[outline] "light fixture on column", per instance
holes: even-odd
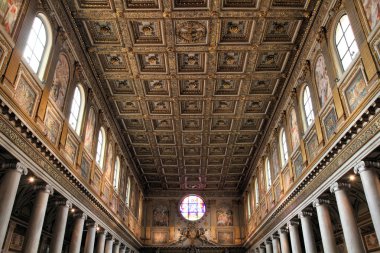
[[[75,213],[75,208],[71,208],[71,213]]]
[[[96,230],[99,231],[100,229],[99,225],[98,227],[97,225]]]
[[[28,182],[30,183],[34,183],[35,181],[35,177],[31,176],[28,178]]]
[[[355,181],[356,180],[356,176],[353,174],[352,173],[349,177],[350,182],[351,181]]]

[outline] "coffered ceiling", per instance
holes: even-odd
[[[168,194],[191,190],[204,190],[211,193],[237,194],[241,189],[252,159],[264,134],[278,99],[282,93],[285,82],[306,29],[316,1],[300,0],[261,0],[63,0],[68,6],[91,63],[102,84],[102,88],[136,166],[136,170],[149,194]]]

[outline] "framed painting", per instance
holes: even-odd
[[[306,138],[305,143],[306,141],[307,158],[308,156],[309,163],[312,162],[317,155],[318,154],[319,146],[317,134],[316,133],[314,128],[308,135]]]
[[[368,93],[367,79],[366,78],[361,65],[360,65],[357,70],[351,78],[350,78],[345,87],[343,87],[343,93],[345,98],[346,106],[349,112],[351,113],[357,109],[367,95]]]
[[[62,123],[63,121],[53,107],[52,107],[48,105],[47,108],[44,121],[46,136],[47,138],[52,144],[57,145],[59,142],[62,127]]]
[[[280,185],[280,180],[277,180],[274,185],[274,188],[275,198],[276,204],[280,199],[282,194],[281,183]]]
[[[364,240],[366,248],[368,251],[369,252],[373,252],[379,250],[380,250],[380,247],[379,242],[375,233],[369,233],[371,234],[364,235]]]
[[[5,30],[9,35],[12,35],[18,21],[20,14],[20,12],[22,9],[23,0],[0,0],[0,16],[1,24]]]
[[[6,62],[7,63],[9,61],[10,57],[10,53],[12,49],[2,34],[0,32],[0,67],[1,65],[0,71],[0,75],[1,77],[4,73],[7,66]]]
[[[363,18],[366,22],[366,27],[369,33],[377,29],[380,19],[380,4],[379,0],[359,0],[361,1],[357,1],[361,4],[361,10]]]
[[[332,105],[330,105],[322,116],[323,126],[324,133],[327,140],[328,140],[334,135],[336,131],[338,126],[338,122],[337,115],[335,109],[336,108]]]
[[[227,245],[235,243],[234,242],[234,237],[233,232],[229,231],[218,231],[217,235],[218,243],[223,245]]]
[[[168,241],[169,236],[168,232],[160,231],[155,232],[157,231],[153,232],[152,233],[152,239],[154,244],[166,244]]]
[[[226,206],[222,207],[219,207],[216,212],[217,224],[217,226],[222,226],[220,227],[228,226],[232,226],[233,224],[233,212],[230,207]]]
[[[161,205],[157,205],[153,210],[153,222],[152,226],[159,227],[168,227],[169,225],[169,209],[165,206]]]
[[[290,186],[292,182],[291,176],[289,168],[286,168],[283,172],[283,184],[284,192],[286,192]]]
[[[97,193],[100,193],[101,174],[100,170],[97,168],[95,168],[94,174],[93,174],[91,182],[92,187],[94,188]]]
[[[35,82],[33,78],[24,67],[20,67],[15,83],[14,98],[15,101],[18,105],[29,117],[33,118],[36,114],[37,106],[39,102],[41,94],[41,90]]]
[[[91,170],[91,161],[88,157],[88,156],[84,154],[81,161],[80,173],[83,178],[87,180],[86,181],[90,178],[89,177]]]
[[[302,154],[299,152],[297,152],[294,156],[292,160],[294,172],[295,178],[297,178],[302,174],[303,170],[303,161]]]
[[[66,139],[65,147],[64,148],[64,152],[67,159],[73,164],[75,164],[79,142],[77,140],[73,135],[71,132],[68,132]]]

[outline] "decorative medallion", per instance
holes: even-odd
[[[179,20],[175,21],[176,43],[179,44],[203,44],[207,43],[207,21],[177,21]]]

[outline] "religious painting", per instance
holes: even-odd
[[[4,72],[7,66],[8,65],[3,63],[8,62],[9,58],[10,58],[10,54],[9,53],[12,49],[9,44],[5,39],[3,35],[1,33],[0,36],[0,73],[1,76]]]
[[[33,83],[32,78],[29,78],[24,75],[24,70],[21,70],[17,78],[14,96],[15,101],[21,109],[25,111],[27,115],[31,117],[35,114],[37,103],[36,103],[39,98],[39,93],[37,89]]]
[[[89,111],[86,128],[85,132],[84,147],[91,153],[92,150],[91,150],[93,142],[94,131],[95,125],[95,113],[93,108],[91,107]]]
[[[169,211],[167,207],[162,205],[158,205],[160,206],[156,206],[153,210],[153,226],[162,227],[168,227],[169,225]]]
[[[293,165],[295,177],[297,178],[302,174],[303,168],[303,159],[301,153],[298,153],[295,157],[295,159],[293,161]]]
[[[361,0],[367,20],[369,24],[371,30],[373,30],[377,24],[380,19],[380,0]]]
[[[337,121],[338,121],[336,113],[335,108],[332,106],[327,113],[326,116],[323,117],[323,122],[325,133],[327,140],[328,140],[334,135],[337,128]]]
[[[113,158],[113,149],[112,142],[109,142],[108,145],[106,156],[105,172],[104,173],[105,177],[109,182],[111,179],[112,166]]]
[[[9,249],[17,252],[21,252],[24,242],[24,236],[17,233],[13,233],[11,239],[9,246]]]
[[[110,197],[111,191],[111,187],[108,183],[104,182],[102,193],[102,195],[101,196],[104,201],[108,204],[108,201]]]
[[[153,233],[152,240],[153,238],[153,243],[156,244],[166,244],[168,241],[168,232],[153,232],[152,235]]]
[[[77,149],[78,145],[76,140],[75,139],[72,134],[67,134],[67,136],[64,151],[65,149],[66,157],[71,161],[69,162],[74,163],[76,159]]]
[[[233,232],[227,231],[218,231],[218,243],[224,245],[233,244],[234,242]]]
[[[273,167],[274,177],[275,178],[278,176],[279,172],[279,168],[280,168],[278,160],[278,150],[277,145],[278,147],[277,143],[273,143],[272,148],[272,163]]]
[[[282,193],[281,190],[281,186],[279,182],[277,182],[274,187],[275,198],[276,202],[280,200],[281,194]]]
[[[344,91],[345,96],[350,112],[354,111],[360,104],[366,96],[368,93],[366,82],[363,72],[361,68],[359,68],[359,69],[347,86]]]
[[[22,6],[23,0],[0,0],[0,17],[1,23],[4,27],[8,34],[12,34]]]
[[[62,121],[59,117],[53,110],[51,107],[47,107],[47,109],[44,122],[46,134],[47,139],[50,141],[55,145],[59,142],[59,139],[62,125]]]
[[[376,233],[370,233],[372,234],[365,235],[364,238],[366,249],[370,252],[372,252],[376,250],[379,250],[380,248],[379,242],[377,238]]]
[[[99,193],[100,191],[101,175],[99,171],[97,169],[92,177],[91,184],[96,191],[97,192]]]
[[[325,107],[324,106],[329,98],[330,98],[332,94],[328,76],[327,72],[327,68],[325,62],[324,56],[320,55],[317,59],[315,67],[315,78],[321,107]]]
[[[307,150],[309,162],[313,161],[313,160],[316,156],[318,153],[318,139],[316,133],[314,133],[307,139],[306,144]]]
[[[81,165],[80,170],[81,176],[87,180],[89,179],[89,175],[91,168],[91,163],[89,159],[85,156],[83,156],[81,161]]]
[[[291,178],[290,171],[291,170],[287,169],[284,171],[283,178],[283,183],[285,193],[286,191],[290,186],[292,182],[291,183]]]
[[[68,86],[70,74],[69,68],[69,64],[66,56],[62,53],[58,56],[58,61],[55,69],[53,81],[50,91],[49,97],[54,102],[58,109],[62,111]]]
[[[297,120],[296,112],[294,108],[292,108],[290,114],[290,125],[291,129],[290,129],[292,144],[293,150],[295,150],[298,146],[300,142],[299,134],[299,130]]]
[[[217,224],[217,226],[233,226],[233,213],[231,209],[227,207],[219,207],[216,212]]]

